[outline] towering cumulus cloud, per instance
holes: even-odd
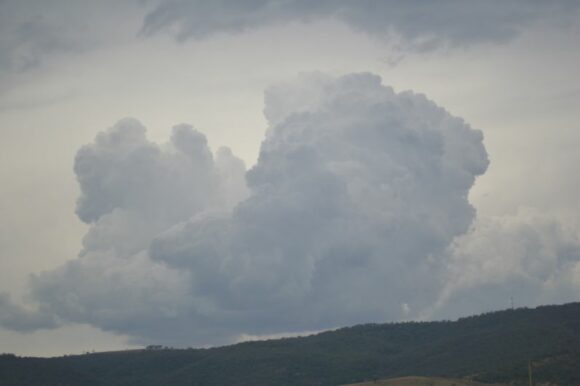
[[[448,276],[446,252],[455,238],[466,233],[474,220],[474,210],[466,198],[475,178],[486,170],[488,162],[480,133],[418,93],[398,93],[382,85],[379,77],[369,74],[355,74],[338,78],[306,74],[296,83],[276,86],[267,91],[265,112],[269,125],[257,164],[246,173],[243,163],[225,148],[212,155],[204,136],[187,126],[175,126],[170,143],[161,146],[147,141],[144,128],[135,120],[123,120],[77,153],[75,169],[81,188],[76,214],[90,225],[80,256],[60,268],[33,277],[32,295],[42,316],[65,322],[86,323],[133,337],[136,342],[159,342],[175,345],[230,342],[243,333],[255,335],[321,329],[361,322],[417,318],[437,300]]]

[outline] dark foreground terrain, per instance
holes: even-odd
[[[452,322],[433,322],[360,325],[307,337],[245,343],[212,349],[167,349],[139,350],[49,358],[23,358],[8,354],[0,355],[0,386],[129,386],[188,385],[213,386],[339,385],[387,378],[413,376],[445,377],[491,383],[527,385],[528,361],[532,361],[533,375],[538,384],[580,385],[580,302],[565,305],[503,311],[465,318]]]
[[[347,385],[342,386],[491,386],[492,384],[486,383],[482,383],[464,379],[445,378],[433,377],[402,377],[400,378],[394,378],[383,380],[375,380],[367,382]],[[495,386],[505,386],[502,384],[493,384]]]

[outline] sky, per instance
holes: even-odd
[[[25,1],[0,0],[0,352],[42,356],[142,347],[151,343],[179,347],[206,347],[244,340],[307,333],[359,323],[450,319],[493,310],[580,301],[580,125],[580,3],[573,1],[457,1],[227,0]]]

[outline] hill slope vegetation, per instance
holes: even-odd
[[[210,349],[164,349],[124,351],[52,358],[23,358],[8,354],[0,355],[0,386],[115,386],[192,385],[215,386],[339,385],[393,377],[420,376],[460,378],[489,383],[527,384],[528,361],[532,360],[535,377],[538,381],[561,385],[579,385],[580,379],[580,302],[564,305],[502,311],[450,321],[359,325],[307,337],[251,342]]]
[[[487,386],[491,386],[491,384],[485,384],[469,380],[448,378],[428,377],[403,377],[399,378],[395,378],[383,380],[379,380],[361,383],[351,384],[342,386]],[[494,386],[502,386],[497,384]]]

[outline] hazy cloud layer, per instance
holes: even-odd
[[[430,317],[464,315],[505,308],[511,305],[518,306],[534,306],[544,304],[578,301],[580,293],[580,234],[578,227],[570,217],[562,218],[530,208],[522,208],[513,215],[479,217],[470,232],[458,238],[450,249],[450,259],[446,284]]]
[[[108,0],[99,2],[55,0],[48,2],[29,0],[5,0],[0,2],[0,73],[19,72],[33,68],[55,57],[81,53],[101,47],[114,46],[124,41],[135,41],[135,37],[150,36],[166,30],[180,40],[206,37],[219,33],[233,34],[257,28],[293,22],[314,22],[322,20],[338,20],[354,29],[382,39],[387,38],[394,48],[427,51],[442,47],[468,46],[473,44],[503,42],[517,35],[531,23],[539,20],[561,26],[578,17],[580,4],[574,0],[544,1],[510,0],[481,2],[477,1],[444,0],[439,2],[379,0],[320,0],[315,2],[302,0],[162,0],[151,2],[132,0],[117,2]]]
[[[440,47],[463,46],[486,42],[502,42],[514,37],[528,24],[539,19],[550,20],[557,15],[560,21],[569,13],[578,12],[579,2],[565,0],[552,2],[518,0],[492,1],[471,1],[449,0],[430,2],[415,0],[408,1],[376,0],[324,0],[315,2],[302,0],[239,0],[207,1],[163,0],[145,19],[143,31],[147,36],[162,30],[168,30],[180,40],[206,37],[220,32],[234,33],[278,23],[299,22],[309,22],[326,19],[335,19],[343,22],[355,29],[380,38],[390,38],[404,47],[416,50],[429,50]]]
[[[11,330],[23,332],[45,328],[53,328],[57,326],[56,320],[53,314],[36,309],[27,309],[13,302],[8,294],[0,293],[0,326]]]
[[[73,3],[60,0],[48,2],[25,0],[5,0],[0,2],[0,71],[21,71],[36,67],[47,57],[54,55],[83,51],[96,44],[100,33],[95,30],[94,26],[95,22],[90,19],[96,15],[89,16],[89,12],[94,11],[94,7],[89,6],[80,2]]]

